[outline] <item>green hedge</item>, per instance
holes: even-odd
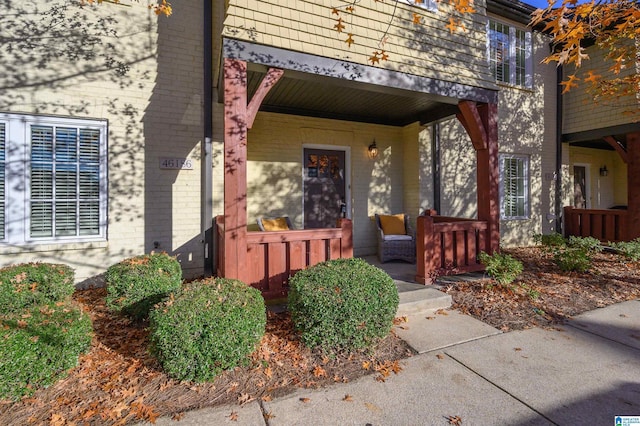
[[[90,319],[80,308],[69,301],[34,306],[24,310],[20,313],[0,316],[0,398],[16,399],[34,392],[37,388],[50,385],[66,375],[67,371],[78,364],[78,356],[90,347],[92,336],[92,327]]]
[[[122,313],[136,320],[140,320],[147,317],[151,308],[157,303],[162,301],[169,293],[180,288],[182,276],[180,264],[176,259],[164,253],[153,253],[126,259],[114,265],[110,266],[106,272],[107,293],[106,304],[111,310]]]
[[[329,353],[341,350],[349,351],[371,347],[390,332],[399,302],[397,288],[392,278],[379,268],[368,264],[361,258],[333,260],[318,264],[300,272],[290,279],[289,286],[288,305],[295,328],[301,333],[301,341],[310,348],[319,347]]]
[[[31,263],[14,265],[0,269],[0,315],[16,312],[35,305],[63,300],[71,295],[75,291],[73,269],[65,265],[44,263]]]
[[[259,291],[237,280],[225,279],[211,279],[204,281],[195,281],[173,295],[150,312],[151,350],[160,362],[167,374],[176,379],[201,382],[211,380],[222,371],[232,368],[243,363],[256,348],[265,332],[266,312],[264,300]]]

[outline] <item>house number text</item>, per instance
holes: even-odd
[[[172,169],[189,170],[193,170],[193,163],[192,159],[188,158],[169,158],[161,157],[159,160],[159,165],[160,169]]]

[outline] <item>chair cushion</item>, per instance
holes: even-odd
[[[383,239],[385,241],[410,241],[413,239],[412,236],[408,235],[396,235],[394,234],[390,235],[386,235],[386,233]]]
[[[289,230],[286,219],[287,218],[281,217],[273,219],[262,219],[262,224],[265,231],[282,231]]]
[[[405,214],[397,214],[395,215],[379,215],[380,223],[383,231],[385,235],[406,235],[405,220]]]

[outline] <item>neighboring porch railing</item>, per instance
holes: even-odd
[[[481,251],[486,251],[486,237],[487,223],[482,221],[451,217],[438,216],[434,210],[427,210],[424,215],[417,218],[417,269],[416,282],[430,284],[440,275],[450,275],[475,271],[484,270],[484,266],[478,261],[478,256]]]
[[[627,211],[614,209],[577,209],[571,206],[568,206],[564,208],[564,224],[565,236],[576,236],[585,237],[590,236],[598,239],[603,242],[616,242],[625,240],[627,233]]]
[[[352,221],[348,219],[339,219],[337,228],[260,232],[247,232],[246,241],[246,265],[242,265],[244,276],[243,281],[260,290],[266,299],[278,298],[287,295],[288,279],[298,271],[327,260],[353,257],[352,228]],[[224,216],[216,216],[216,231],[218,276],[225,277],[224,264],[225,249],[224,244]]]

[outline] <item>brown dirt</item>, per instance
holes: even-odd
[[[104,305],[106,292],[103,288],[76,292],[75,298],[92,317],[95,335],[90,352],[81,357],[79,366],[71,371],[66,379],[17,402],[0,401],[0,424],[13,425],[43,424],[60,425],[70,424],[83,425],[127,424],[143,420],[152,421],[159,416],[170,416],[179,420],[185,411],[202,407],[233,403],[241,404],[258,399],[268,400],[300,388],[315,388],[338,382],[346,382],[369,373],[372,380],[384,381],[386,377],[401,370],[398,360],[412,355],[410,348],[392,333],[372,352],[338,356],[332,359],[303,347],[294,333],[288,313],[269,313],[266,334],[248,366],[224,373],[211,384],[182,383],[168,378],[147,351],[148,332],[146,327],[110,313]],[[552,327],[565,319],[585,311],[622,301],[640,298],[640,263],[619,263],[619,258],[605,252],[596,256],[590,271],[586,273],[564,273],[554,264],[550,255],[537,248],[504,250],[524,262],[524,272],[512,286],[500,286],[488,279],[475,282],[460,282],[445,289],[454,299],[454,308],[471,315],[504,331],[536,327]],[[231,408],[228,416],[233,419],[236,414]]]
[[[520,260],[524,265],[524,271],[512,285],[500,286],[490,279],[473,282],[461,282],[443,289],[452,296],[454,301],[453,307],[480,320],[504,331],[524,329],[534,327],[550,327],[583,312],[602,307],[618,302],[640,298],[640,264],[636,262],[621,263],[620,257],[610,253],[601,253],[594,256],[591,269],[585,273],[562,272],[553,261],[553,257],[549,252],[539,248],[520,248],[502,251]]]

